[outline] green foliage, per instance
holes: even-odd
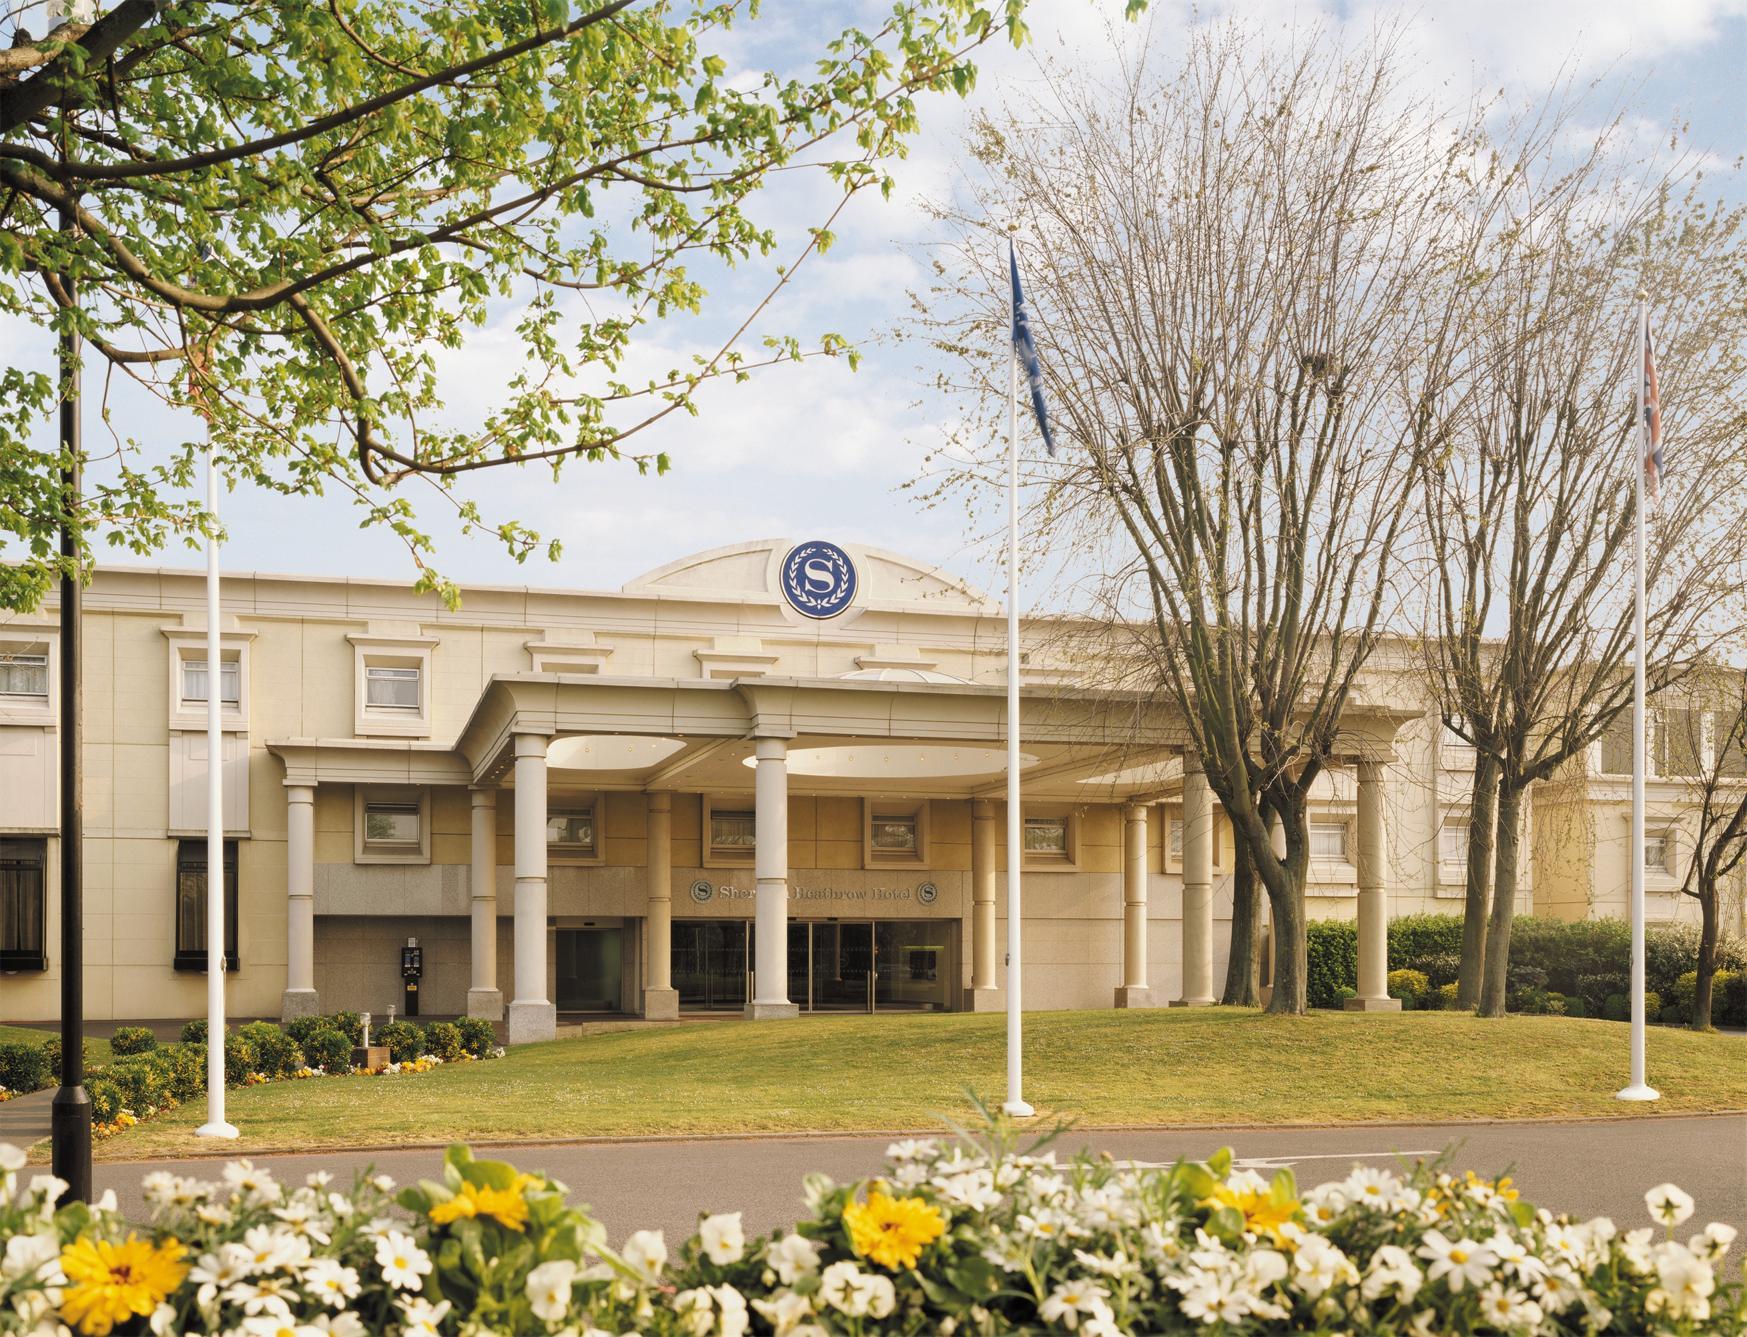
[[[353,1045],[349,1039],[330,1025],[326,1025],[307,1034],[301,1042],[301,1048],[306,1062],[313,1067],[318,1067],[328,1074],[343,1074],[349,1070]]]
[[[62,1045],[59,1036],[41,1041],[41,1048],[50,1067],[52,1080],[58,1083],[62,1075]],[[81,1052],[88,1071],[91,1066],[92,1050],[91,1041],[87,1038],[82,1041]]]
[[[241,1034],[227,1030],[224,1041],[225,1080],[227,1085],[242,1085],[251,1072],[258,1071],[256,1051],[249,1039]]]
[[[1456,1010],[1458,998],[1458,984],[1454,981],[1435,986],[1429,1004],[1439,1010]]]
[[[1712,1025],[1725,1027],[1747,1028],[1747,970],[1718,970],[1713,978]]]
[[[1306,998],[1308,1006],[1314,1008],[1339,1008],[1342,1004],[1341,990],[1345,988],[1347,997],[1356,996],[1357,972],[1357,929],[1352,921],[1312,920],[1306,926],[1307,962]]]
[[[1405,1010],[1419,1010],[1425,1007],[1432,990],[1431,982],[1424,972],[1408,968],[1389,971],[1387,978],[1387,988],[1390,996],[1401,1000]]]
[[[496,1031],[491,1022],[483,1018],[463,1016],[454,1023],[461,1036],[466,1050],[476,1058],[486,1058],[497,1045]]]
[[[660,353],[659,322],[704,310],[707,272],[764,264],[771,296],[829,236],[847,196],[892,186],[888,168],[918,129],[918,95],[970,91],[973,50],[999,33],[1023,37],[1020,0],[995,17],[972,0],[902,0],[869,29],[809,28],[813,46],[769,73],[745,67],[758,8],[705,0],[655,5],[483,4],[470,0],[269,4],[239,11],[186,1],[106,6],[102,23],[73,41],[15,38],[0,108],[0,315],[48,332],[76,325],[86,338],[87,385],[129,377],[167,402],[208,412],[229,478],[284,492],[352,494],[368,523],[397,533],[421,568],[421,588],[457,595],[426,563],[433,546],[398,481],[419,470],[453,473],[519,461],[626,458],[643,470],[666,470],[664,454],[633,455],[627,437],[676,409],[693,414],[702,385],[804,357],[854,357],[839,335],[772,334],[751,355],[733,341],[687,358]],[[0,607],[34,607],[60,569],[53,535],[64,513],[53,432],[57,380],[33,368],[0,366],[0,543],[19,560],[0,568]],[[97,525],[112,544],[142,553],[202,535],[203,508],[189,496],[200,444],[125,436],[77,529],[83,566]],[[518,348],[484,415],[462,426],[443,424],[437,360],[509,306]],[[759,216],[759,194],[775,173],[800,170],[830,182],[802,245],[778,255],[775,210]],[[456,503],[464,530],[486,529],[518,560],[557,549],[516,518],[488,521],[471,501]],[[67,313],[41,275],[58,274],[95,299]],[[56,209],[77,202],[80,228],[58,232]],[[81,108],[63,159],[61,106]]]
[[[1399,917],[1389,922],[1387,938],[1388,970],[1414,969],[1426,974],[1435,985],[1456,979],[1462,945],[1462,919],[1458,916],[1439,914],[1413,914]]]
[[[0,1085],[13,1092],[25,1094],[46,1088],[55,1079],[52,1072],[50,1058],[43,1045],[30,1042],[0,1043]]]
[[[341,1011],[334,1014],[328,1019],[329,1025],[344,1035],[352,1046],[362,1045],[362,1020],[361,1013],[354,1011]]]
[[[180,1041],[185,1044],[205,1045],[208,1037],[207,1020],[203,1018],[196,1018],[185,1023],[180,1032]]]
[[[266,1020],[244,1025],[238,1034],[251,1048],[255,1056],[255,1070],[270,1078],[289,1076],[304,1066],[304,1057],[295,1039],[277,1024]]]
[[[372,1032],[373,1043],[388,1047],[391,1062],[397,1063],[409,1062],[417,1058],[424,1049],[425,1032],[418,1024],[402,1020],[398,1020]]]
[[[1683,972],[1677,977],[1664,1005],[1664,1019],[1676,1024],[1686,1025],[1692,1022],[1697,989],[1697,969]],[[1715,979],[1713,975],[1713,1008],[1715,999]]]
[[[424,1052],[429,1053],[447,1062],[460,1059],[467,1051],[462,1033],[455,1023],[443,1021],[433,1021],[424,1026]]]
[[[336,1029],[331,1018],[319,1015],[311,1015],[295,1018],[283,1024],[284,1032],[302,1048],[306,1050],[308,1037],[323,1029]]]
[[[156,1037],[149,1028],[139,1026],[119,1027],[110,1039],[111,1052],[118,1057],[147,1052],[156,1048]]]
[[[124,1105],[122,1094],[117,1084],[106,1076],[96,1075],[86,1081],[85,1088],[91,1102],[93,1123],[111,1123]]]

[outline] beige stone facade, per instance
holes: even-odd
[[[559,1009],[673,1016],[677,1011],[995,1007],[1002,999],[1006,934],[1004,626],[997,603],[920,562],[845,544],[858,589],[836,616],[815,619],[782,593],[795,544],[768,540],[685,558],[611,593],[470,587],[455,612],[392,581],[228,574],[222,591],[225,818],[236,866],[235,956],[228,1005],[234,1016],[406,1006],[400,951],[414,939],[422,952],[421,1015],[508,1015],[517,1038],[547,1033]],[[1146,1006],[1218,994],[1226,949],[1232,841],[1167,709],[1097,685],[1043,621],[1028,625],[1023,673],[1025,1006],[1036,1008]],[[204,1011],[205,633],[202,578],[194,572],[103,568],[84,597],[86,997],[91,1018],[191,1017]],[[1360,918],[1371,947],[1361,993],[1381,995],[1373,958],[1388,915],[1458,907],[1462,887],[1442,830],[1465,809],[1465,757],[1440,740],[1408,672],[1379,675],[1343,730],[1343,767],[1329,776],[1313,818],[1312,914]],[[12,923],[0,970],[0,1020],[46,1021],[59,1009],[53,605],[1,623],[0,854],[22,905],[40,884],[39,923]],[[1570,814],[1536,803],[1534,878],[1562,912],[1582,913],[1577,886],[1605,876],[1603,840],[1574,836]]]

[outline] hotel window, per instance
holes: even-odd
[[[1442,769],[1472,773],[1476,763],[1476,748],[1448,725],[1443,725],[1441,731],[1440,754],[1439,762]]]
[[[1466,865],[1470,832],[1470,820],[1452,817],[1445,820],[1440,832],[1439,858],[1441,863]]]
[[[919,864],[925,862],[928,852],[928,804],[919,801],[901,802],[867,800],[865,804],[864,865],[869,867],[894,864]]]
[[[421,845],[421,804],[416,801],[400,802],[366,801],[364,808],[364,840],[367,846],[416,851]]]
[[[183,659],[181,663],[181,697],[184,703],[206,703],[208,699],[208,665],[205,659]],[[238,707],[241,699],[241,664],[235,659],[220,659],[220,701],[223,706]]]
[[[13,698],[17,704],[46,704],[49,693],[49,658],[46,645],[36,643],[22,646],[0,646],[0,697]]]
[[[1311,861],[1321,863],[1344,863],[1348,861],[1348,824],[1343,820],[1312,820],[1309,824],[1309,853]]]
[[[0,838],[0,970],[46,970],[45,934],[46,892],[45,884],[46,841],[41,839]]]
[[[366,708],[372,711],[417,712],[421,709],[422,668],[381,665],[366,665]]]
[[[719,809],[712,807],[709,813],[709,852],[712,857],[733,859],[750,857],[756,848],[756,824],[754,811],[738,809]]]
[[[1070,858],[1069,843],[1069,822],[1066,814],[1052,815],[1025,815],[1022,829],[1024,854],[1028,859],[1047,861],[1066,861]]]
[[[208,879],[207,842],[203,839],[179,841],[177,856],[176,931],[174,969],[205,972],[207,965],[207,911]],[[224,844],[222,877],[224,898],[225,969],[234,972],[239,968],[237,895],[238,873],[236,840],[226,840]]]
[[[597,850],[595,810],[591,804],[549,811],[547,822],[548,844],[552,852],[559,855],[593,857]]]
[[[1633,767],[1633,752],[1631,723],[1629,715],[1605,732],[1598,745],[1598,771],[1605,775],[1631,775]]]
[[[1646,830],[1644,840],[1644,868],[1646,873],[1661,876],[1669,875],[1672,871],[1671,862],[1673,842],[1670,838],[1670,831],[1666,828],[1659,830]]]

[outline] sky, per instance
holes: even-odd
[[[515,563],[489,537],[460,535],[441,522],[442,501],[420,503],[438,538],[437,568],[460,582],[611,589],[686,553],[757,538],[825,538],[904,552],[986,587],[998,585],[996,546],[962,513],[925,508],[906,490],[954,407],[934,397],[916,350],[886,337],[905,315],[908,292],[924,287],[928,245],[940,239],[925,202],[951,197],[962,184],[963,134],[976,110],[1035,98],[1040,57],[1093,70],[1112,59],[1113,44],[1143,37],[1121,20],[1122,0],[1034,0],[1028,16],[1036,41],[1021,52],[997,41],[979,53],[979,82],[971,98],[935,97],[921,104],[922,128],[888,201],[869,194],[852,201],[827,257],[810,260],[765,323],[803,336],[830,329],[859,344],[865,359],[856,373],[841,360],[819,360],[762,373],[750,383],[706,390],[696,418],[671,417],[639,448],[667,450],[675,465],[667,476],[640,476],[629,465],[575,463],[554,483],[546,469],[493,470],[462,485],[490,516],[512,516],[563,543],[562,560]],[[1381,20],[1404,20],[1425,80],[1460,102],[1476,91],[1499,91],[1508,102],[1534,98],[1562,74],[1601,81],[1597,106],[1626,98],[1651,136],[1684,119],[1694,146],[1728,162],[1747,152],[1747,0],[1432,0],[1413,6],[1244,0],[1199,4],[1154,0],[1147,20],[1157,51],[1188,25],[1234,15],[1280,35],[1320,20],[1356,33]],[[415,567],[398,539],[385,530],[359,530],[356,509],[340,495],[292,498],[241,490],[224,499],[225,569],[414,579]],[[793,68],[809,60],[832,20],[870,22],[887,6],[870,0],[766,0],[763,17],[730,52],[730,77],[755,67]],[[515,312],[509,309],[442,364],[449,412],[463,422],[478,415],[513,369]],[[767,273],[706,273],[706,316],[661,329],[653,341],[662,356],[710,345],[741,319]],[[763,209],[785,221],[792,252],[795,227],[822,219],[823,182],[786,179]],[[152,403],[135,407],[138,431],[185,438],[194,428]],[[34,362],[43,340],[32,330],[0,326],[0,356]],[[163,566],[199,566],[200,554],[178,546],[160,556]]]

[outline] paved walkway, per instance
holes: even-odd
[[[1343,1176],[1355,1162],[1384,1165],[1454,1150],[1454,1164],[1488,1174],[1513,1172],[1526,1198],[1557,1211],[1611,1216],[1624,1228],[1648,1223],[1642,1193],[1665,1180],[1679,1183],[1697,1198],[1697,1221],[1724,1220],[1747,1232],[1747,1114],[1694,1117],[1665,1116],[1586,1122],[1278,1129],[1089,1131],[1071,1134],[1060,1145],[1153,1164],[1204,1155],[1230,1144],[1241,1162],[1263,1172],[1291,1164],[1304,1186]],[[801,1176],[817,1169],[847,1182],[880,1168],[888,1137],[724,1137],[718,1139],[595,1143],[479,1149],[552,1174],[571,1187],[572,1201],[589,1204],[616,1241],[640,1226],[664,1228],[671,1240],[690,1234],[701,1211],[743,1210],[748,1231],[767,1231],[802,1214]],[[260,1157],[282,1177],[295,1179],[319,1168],[344,1176],[370,1165],[405,1181],[439,1173],[440,1151],[362,1152]],[[203,1177],[217,1177],[218,1161],[201,1160],[99,1164],[96,1187],[115,1189],[129,1214],[141,1215],[138,1181],[148,1169],[164,1167]]]

